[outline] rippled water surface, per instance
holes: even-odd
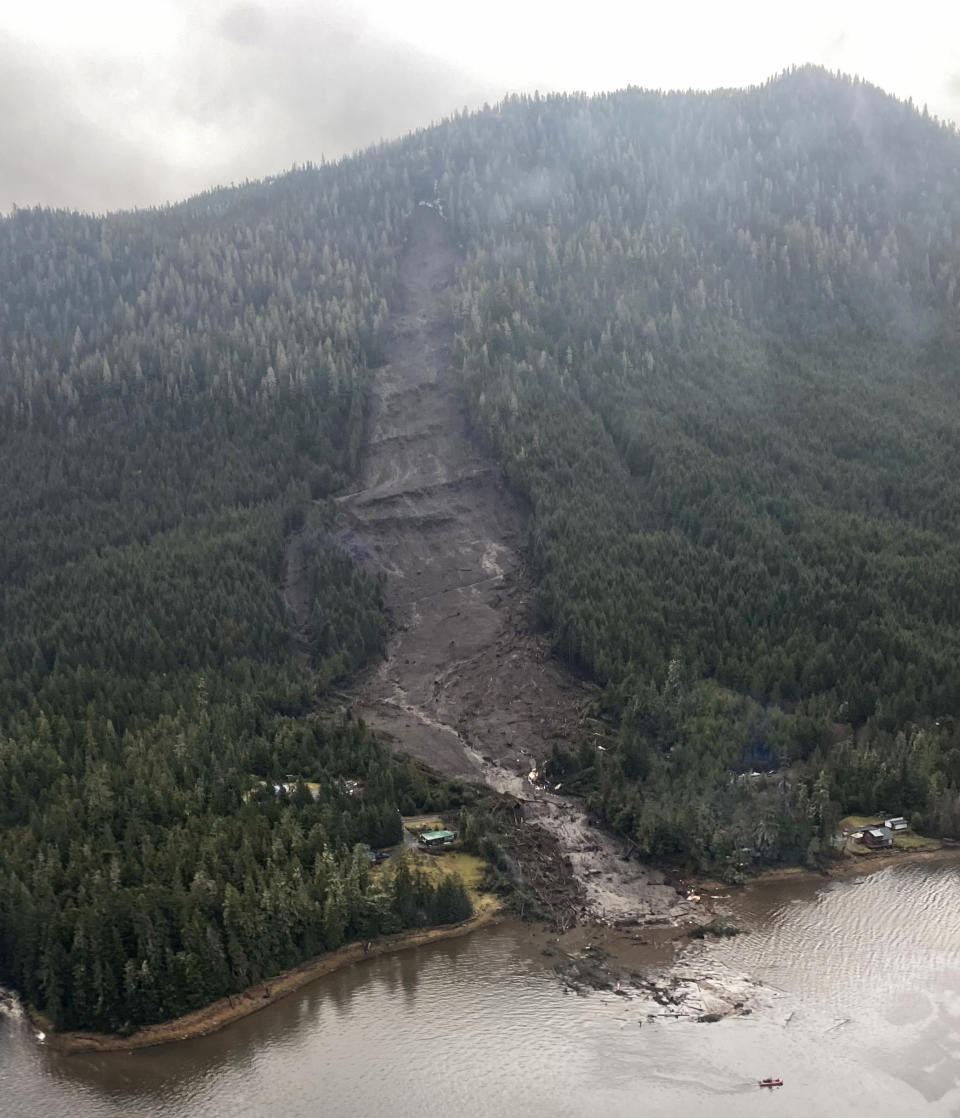
[[[769,984],[768,1004],[750,1016],[711,1024],[666,1020],[648,1022],[640,1003],[598,994],[583,998],[562,993],[528,930],[511,925],[365,963],[318,981],[307,989],[213,1036],[174,1046],[126,1054],[60,1057],[37,1045],[24,1021],[0,1018],[0,1114],[5,1118],[122,1116],[211,1118],[215,1115],[354,1118],[448,1115],[463,1118],[562,1116],[805,1115],[960,1115],[960,864],[906,865],[824,887],[808,880],[753,888],[730,902],[754,931],[732,940],[693,949]],[[782,1075],[787,1085],[774,1093],[757,1089],[757,1077]]]

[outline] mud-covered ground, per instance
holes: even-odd
[[[367,724],[389,736],[397,746],[446,776],[481,780],[520,799],[523,825],[539,826],[558,841],[561,857],[552,871],[539,866],[567,896],[567,906],[575,915],[644,923],[683,918],[697,911],[659,873],[629,859],[622,843],[592,825],[581,801],[534,788],[527,775],[559,739],[576,740],[585,687],[552,657],[548,640],[529,626],[527,585],[520,550],[522,518],[494,466],[471,439],[450,368],[451,329],[439,296],[453,281],[457,258],[446,224],[437,208],[421,205],[413,213],[399,271],[405,300],[390,324],[386,363],[374,376],[363,467],[356,491],[339,498],[342,545],[386,574],[386,605],[394,629],[386,656],[356,684],[356,705]],[[517,843],[519,862],[525,845],[532,853],[524,872],[532,877],[544,843]],[[537,887],[546,896],[551,889],[541,880]]]
[[[396,737],[404,749],[446,776],[481,777],[481,754],[515,759],[548,753],[553,738],[569,734],[577,723],[578,685],[553,663],[544,640],[526,629],[518,544],[523,523],[493,464],[478,451],[468,436],[459,398],[449,374],[451,330],[445,322],[436,296],[452,281],[456,260],[443,218],[433,209],[422,205],[414,213],[400,271],[406,305],[393,319],[387,348],[389,363],[377,371],[373,385],[364,459],[358,491],[340,499],[342,540],[364,551],[387,576],[386,605],[395,629],[386,658],[360,684],[358,698],[367,723]]]

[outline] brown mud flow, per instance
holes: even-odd
[[[581,802],[535,790],[525,775],[549,753],[554,740],[575,738],[584,686],[552,658],[548,642],[527,624],[527,586],[519,547],[523,516],[502,483],[498,468],[473,444],[450,368],[453,330],[440,298],[454,280],[457,257],[446,222],[436,208],[420,204],[411,216],[407,243],[399,265],[404,302],[390,322],[386,364],[374,374],[363,467],[356,491],[339,498],[342,542],[387,575],[385,601],[394,629],[386,655],[356,686],[357,709],[369,726],[390,736],[396,746],[445,775],[483,781],[522,800],[524,820],[541,824],[568,858],[576,888],[567,900],[580,914],[645,921],[686,916],[693,910],[657,873],[627,860],[620,843],[590,824]]]
[[[453,280],[456,258],[445,223],[437,210],[420,205],[411,217],[408,243],[399,266],[404,308],[392,318],[387,346],[388,363],[375,373],[359,491],[340,499],[343,522],[387,577],[386,603],[395,628],[386,659],[363,681],[358,692],[363,716],[370,726],[393,735],[405,750],[445,775],[481,778],[480,752],[515,763],[526,755],[545,756],[553,737],[566,734],[577,722],[577,685],[553,664],[541,640],[523,630],[522,570],[517,550],[522,521],[495,468],[470,442],[460,401],[449,371],[452,334],[437,297]]]

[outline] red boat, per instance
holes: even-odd
[[[780,1078],[766,1078],[758,1081],[758,1087],[766,1087],[770,1088],[783,1086],[783,1080]]]

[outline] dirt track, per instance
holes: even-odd
[[[534,790],[525,776],[536,761],[548,755],[554,740],[575,738],[579,722],[578,705],[585,696],[583,686],[552,658],[547,640],[527,626],[525,581],[519,547],[522,520],[493,463],[477,451],[468,433],[460,398],[449,371],[452,334],[438,296],[454,279],[456,256],[446,224],[438,210],[421,204],[410,218],[408,242],[399,265],[405,305],[393,316],[387,343],[388,363],[375,372],[362,473],[356,491],[340,498],[340,542],[387,574],[386,603],[394,628],[385,659],[356,684],[357,708],[368,725],[390,736],[397,746],[447,776],[481,779],[524,800],[524,816],[557,837],[584,891],[583,906],[595,916],[682,917],[690,909],[656,872],[624,859],[622,845],[590,824],[582,802]]]

